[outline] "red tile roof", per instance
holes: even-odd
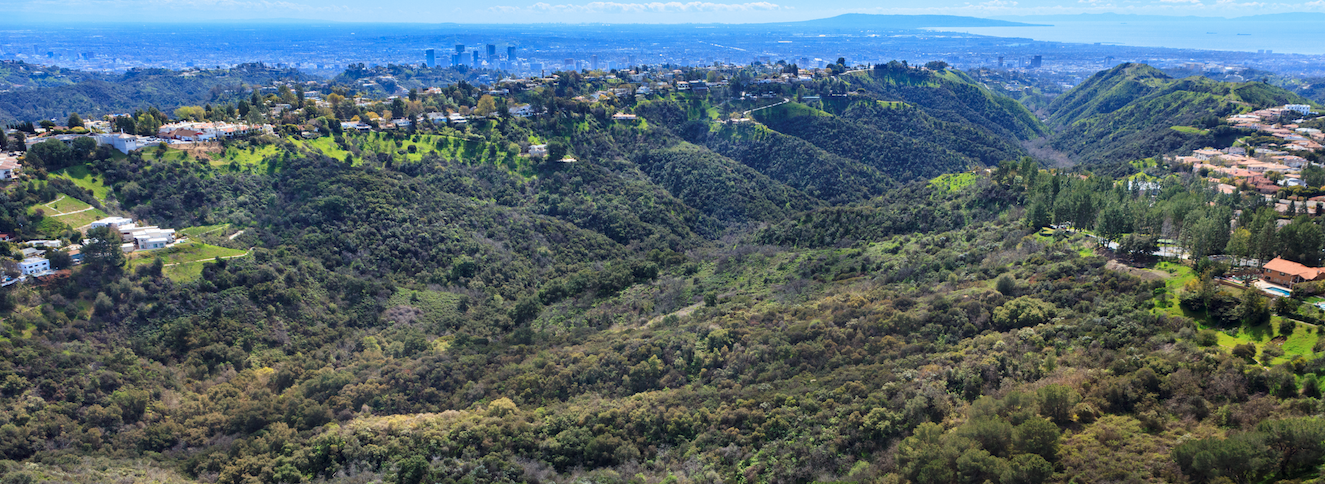
[[[1299,263],[1280,258],[1276,258],[1264,264],[1263,268],[1297,276],[1307,280],[1313,280],[1318,277],[1321,273],[1325,273],[1325,268],[1317,268],[1309,267]]]

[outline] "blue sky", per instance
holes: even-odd
[[[683,1],[559,1],[503,0],[469,1],[445,0],[396,0],[373,2],[337,0],[13,0],[5,9],[20,20],[147,21],[201,21],[223,19],[286,18],[344,21],[458,23],[670,23],[703,22],[737,23],[805,20],[849,13],[966,15],[981,17],[1094,13],[1107,13],[1227,17],[1286,12],[1325,12],[1325,0],[952,0],[900,1],[836,0]]]

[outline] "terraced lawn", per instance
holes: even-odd
[[[89,224],[94,221],[106,216],[105,212],[94,208],[87,203],[62,194],[54,201],[29,207],[28,211],[29,215],[40,210],[49,218],[76,229]]]
[[[203,264],[213,261],[218,257],[231,258],[246,256],[248,252],[244,250],[221,247],[195,242],[186,242],[170,248],[150,251],[143,251],[132,253],[128,264],[131,269],[140,266],[152,264],[156,259],[161,259],[165,265],[163,272],[166,276],[176,280],[186,281],[195,279],[201,275]]]

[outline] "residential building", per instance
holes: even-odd
[[[518,106],[509,108],[508,110],[511,116],[522,118],[527,118],[533,116],[533,110],[531,105],[526,104]]]
[[[95,221],[90,224],[91,229],[104,226],[109,226],[118,228],[133,224],[132,219],[121,217],[107,217],[102,219]]]
[[[127,154],[146,145],[140,143],[140,139],[138,136],[121,133],[111,133],[109,134],[100,134],[93,136],[99,145],[109,145],[121,152]]]
[[[1299,263],[1280,258],[1276,258],[1263,265],[1263,276],[1266,281],[1290,288],[1295,284],[1302,282],[1318,280],[1325,275],[1325,268],[1319,268],[1309,267]]]
[[[547,144],[540,144],[538,145],[531,145],[529,149],[529,156],[546,156],[548,153]]]
[[[14,157],[4,154],[0,154],[0,180],[15,180],[20,172],[21,166]]]
[[[1304,104],[1288,104],[1283,107],[1287,110],[1296,112],[1302,115],[1306,115],[1311,113],[1311,106]]]
[[[18,263],[19,268],[21,273],[25,275],[32,275],[45,273],[50,271],[51,269],[49,260],[37,257],[29,257]]]

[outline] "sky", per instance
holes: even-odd
[[[900,14],[935,14],[989,17],[1094,13],[1227,17],[1289,12],[1325,12],[1325,0],[910,0],[800,0],[635,2],[631,1],[443,0],[396,0],[373,2],[342,0],[10,0],[4,10],[17,21],[54,21],[111,22],[134,21],[209,21],[233,19],[301,19],[352,22],[483,23],[747,23],[807,20],[851,13]]]

